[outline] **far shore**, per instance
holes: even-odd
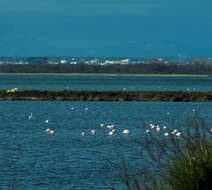
[[[124,74],[125,73],[121,74],[117,73],[112,74],[106,73],[0,73],[0,75],[36,75],[34,76],[38,75],[61,76],[130,76],[147,77],[180,77],[207,77],[210,75],[204,74],[126,74],[128,73]]]

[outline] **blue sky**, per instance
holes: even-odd
[[[124,57],[133,56],[137,57],[142,56],[174,56],[178,55],[193,56],[210,56],[212,47],[212,15],[211,13],[212,1],[206,0],[203,1],[197,0],[115,0],[19,0],[0,0],[0,56],[96,56],[100,57],[105,56],[120,56]]]

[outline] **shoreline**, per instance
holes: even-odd
[[[69,91],[65,90],[61,91],[44,91],[32,90],[18,91],[18,89],[12,89],[10,92],[3,90],[0,91],[0,101],[9,100],[45,101],[156,101],[179,102],[212,102],[212,92],[194,92],[172,91],[116,91]]]
[[[53,76],[128,76],[145,77],[209,77],[209,75],[207,74],[128,74],[110,73],[112,74],[104,73],[0,73],[0,75],[31,75],[38,76],[36,75]]]

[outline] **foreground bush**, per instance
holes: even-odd
[[[146,129],[146,134],[145,139],[136,139],[135,142],[140,148],[142,166],[139,170],[140,172],[135,175],[129,172],[126,166],[126,162],[122,160],[122,170],[119,170],[119,177],[121,176],[122,182],[128,190],[212,190],[212,141],[211,130],[207,128],[203,118],[198,114],[196,113],[193,118],[188,118],[183,131],[176,129],[169,130],[164,126],[150,124],[149,128]]]

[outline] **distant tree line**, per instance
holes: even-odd
[[[98,74],[105,73],[111,74],[115,73],[120,74],[126,74],[124,73],[131,74],[212,74],[212,64],[208,64],[199,62],[195,62],[184,64],[174,64],[176,63],[168,64],[155,62],[149,62],[151,63],[129,64],[124,65],[122,64],[98,65],[89,65],[81,63],[75,65],[69,64],[0,64],[0,73],[100,73]]]

